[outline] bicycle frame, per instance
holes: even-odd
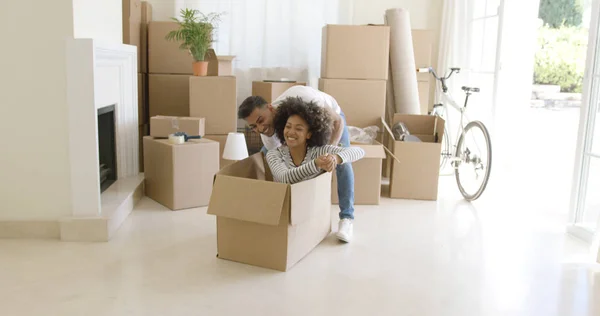
[[[457,132],[454,142],[450,144],[453,149],[457,146],[459,140],[464,131],[464,127],[466,126],[465,121],[470,122],[466,113],[466,106],[459,106],[449,91],[447,91],[442,93],[442,100],[441,107],[445,114],[439,113],[442,112],[434,108],[431,114],[438,115],[446,120],[445,123],[448,127],[449,132],[452,128],[451,120],[447,119],[449,118],[448,104],[457,111],[460,113],[460,121]],[[451,156],[455,156],[455,150],[452,150]],[[468,101],[468,94],[465,99],[465,105]],[[451,135],[448,135],[448,139],[450,140]]]

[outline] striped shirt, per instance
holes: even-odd
[[[288,183],[292,184],[313,178],[321,174],[324,171],[316,166],[315,159],[326,154],[336,154],[342,159],[342,164],[356,161],[362,158],[365,154],[364,150],[359,147],[341,147],[328,145],[317,147],[308,147],[305,158],[299,167],[295,165],[292,158],[288,147],[284,145],[275,149],[269,150],[266,156],[267,162],[276,182]]]

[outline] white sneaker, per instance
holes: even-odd
[[[347,243],[351,241],[353,233],[353,221],[350,219],[343,219],[339,221],[338,231],[336,235],[337,238],[342,241],[347,242]]]

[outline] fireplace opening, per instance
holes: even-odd
[[[109,106],[98,109],[98,135],[99,157],[99,164],[100,184],[101,192],[105,191],[111,185],[116,181],[117,177],[116,147],[115,132],[114,105]]]

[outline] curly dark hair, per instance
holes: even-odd
[[[307,123],[309,131],[313,135],[307,141],[307,145],[310,147],[326,145],[329,141],[332,133],[332,117],[328,111],[313,102],[306,102],[298,97],[288,97],[278,106],[273,119],[273,124],[276,135],[285,144],[284,129],[290,116],[297,115],[304,119]]]
[[[239,107],[238,110],[238,118],[241,119],[245,119],[250,116],[253,111],[257,108],[263,108],[266,104],[267,106],[267,101],[263,98],[259,96],[250,96],[245,99]]]

